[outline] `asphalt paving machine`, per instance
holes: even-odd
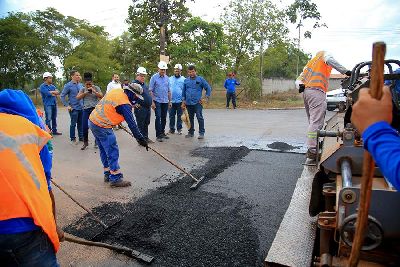
[[[315,242],[313,266],[345,266],[350,254],[356,227],[357,213],[359,205],[363,158],[363,146],[361,137],[351,122],[352,105],[357,101],[360,88],[369,87],[370,79],[370,69],[372,62],[361,62],[353,68],[351,77],[344,79],[341,86],[346,90],[347,102],[345,113],[339,112],[334,115],[318,133],[318,151],[320,157],[317,163],[318,169],[313,181],[309,211],[311,216],[317,216],[317,237]],[[400,194],[382,175],[378,167],[375,166],[367,230],[361,252],[359,266],[400,266]],[[385,60],[385,72],[384,79],[393,81],[400,80],[400,74],[393,74],[394,70],[400,67],[400,60]],[[393,127],[400,130],[400,94],[394,90],[392,84],[393,108]]]

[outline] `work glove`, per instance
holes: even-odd
[[[299,93],[300,93],[304,92],[305,88],[305,85],[303,84],[299,84]]]
[[[143,138],[144,139],[139,139],[137,140],[140,145],[146,148],[147,152],[149,149],[147,140]]]
[[[136,83],[130,83],[128,87],[135,93],[141,95],[143,94],[143,88],[141,87],[142,86]]]
[[[349,70],[345,72],[346,77],[347,76],[351,76],[351,73],[353,73]]]

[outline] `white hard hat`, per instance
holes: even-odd
[[[166,69],[164,70],[168,69],[167,63],[163,61],[160,61],[158,64],[158,68],[161,69]]]
[[[176,64],[174,67],[174,69],[182,70],[182,65],[180,64]]]
[[[138,68],[136,73],[139,74],[147,75],[147,72],[145,68],[144,67],[140,67]]]
[[[47,78],[48,77],[53,77],[51,73],[49,72],[45,72],[43,75],[43,79]]]

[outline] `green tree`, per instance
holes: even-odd
[[[0,19],[0,87],[24,87],[25,84],[33,80],[45,71],[54,71],[55,67],[48,53],[42,48],[46,46],[46,40],[41,39],[39,34],[34,28],[30,26],[31,21],[30,17],[22,13],[17,13],[13,14],[9,14],[7,17]]]
[[[75,47],[70,55],[66,57],[64,67],[66,71],[73,69],[79,70],[82,76],[84,72],[92,72],[95,81],[103,90],[110,80],[113,72],[119,72],[121,66],[116,60],[112,58],[113,49],[112,46],[112,41],[107,39],[108,35],[104,30],[104,28],[99,26],[81,25],[82,26],[76,29],[72,34],[76,39],[80,41],[80,44]]]
[[[182,26],[182,31],[183,39],[179,42],[170,45],[171,57],[173,59],[172,63],[180,63],[184,65],[195,64],[198,71],[200,73],[213,84],[216,79],[221,79],[217,76],[221,71],[221,67],[225,62],[225,56],[229,48],[225,45],[224,40],[223,26],[219,23],[207,22],[198,17],[193,17]]]
[[[133,4],[129,8],[127,21],[129,25],[129,31],[131,35],[131,41],[129,44],[131,53],[130,55],[132,59],[128,59],[135,66],[147,66],[156,71],[156,65],[159,60],[159,45],[160,27],[161,23],[165,25],[166,31],[166,42],[167,44],[166,51],[168,55],[172,53],[170,50],[170,45],[174,42],[179,42],[182,38],[181,26],[190,19],[191,15],[188,8],[185,6],[186,0],[175,1],[157,0],[133,0]],[[165,16],[161,17],[160,6]]]
[[[299,51],[294,43],[281,41],[276,43],[265,50],[264,54],[263,77],[276,77],[292,79],[296,79],[297,57],[300,54],[300,65],[303,66],[307,63],[310,58],[310,55],[306,54],[302,51]]]
[[[232,0],[224,10],[224,13],[221,19],[225,27],[227,34],[227,42],[230,48],[230,56],[232,60],[232,67],[236,70],[240,69],[242,61],[247,56],[253,57],[257,54],[258,50],[262,43],[266,45],[273,42],[277,39],[282,39],[286,37],[288,33],[287,27],[284,24],[284,18],[285,14],[274,5],[271,1],[265,0],[255,1],[257,0]]]

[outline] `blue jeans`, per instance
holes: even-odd
[[[55,105],[46,105],[44,106],[45,116],[45,122],[46,124],[52,132],[52,133],[56,133],[57,131],[57,124],[56,120],[57,116],[57,106]]]
[[[70,139],[72,140],[76,140],[75,131],[75,127],[77,127],[78,131],[79,140],[82,141],[83,141],[82,121],[82,110],[76,110],[74,109],[69,112],[71,121],[70,126]]]
[[[139,130],[145,138],[148,138],[148,127],[150,123],[151,115],[151,108],[149,107],[140,107],[142,108],[138,109],[135,108],[134,112],[136,119],[137,125],[139,129]]]
[[[94,107],[90,108],[88,108],[83,110],[82,117],[82,124],[83,136],[83,140],[84,142],[88,142],[88,125],[89,117],[91,113],[94,109]]]
[[[89,127],[94,135],[100,151],[100,157],[104,168],[110,168],[111,171],[116,171],[120,169],[118,162],[119,156],[119,150],[117,142],[116,137],[112,129],[113,128],[102,128],[96,125],[89,121]],[[111,176],[110,179],[111,181]]]
[[[166,119],[168,111],[168,103],[160,103],[156,101],[154,101],[156,105],[155,112],[155,117],[156,115],[155,121],[156,137],[163,136],[161,135],[165,134]]]
[[[46,234],[41,230],[36,230],[28,232],[13,234],[0,234],[0,262],[1,266],[39,266],[48,267],[59,266],[57,262],[56,256],[53,245]]]
[[[182,109],[181,104],[183,103],[172,103],[172,106],[169,111],[169,123],[170,131],[175,132],[175,121],[176,121],[177,130],[180,131],[182,128],[182,122],[181,118],[182,114]],[[177,119],[175,120],[175,116],[177,116]]]
[[[189,115],[189,119],[191,124],[191,128],[189,130],[189,134],[194,134],[194,115],[196,114],[197,119],[199,126],[199,133],[200,135],[204,135],[205,131],[204,124],[204,120],[202,112],[203,106],[199,103],[198,103],[194,105],[186,105],[187,110]]]

